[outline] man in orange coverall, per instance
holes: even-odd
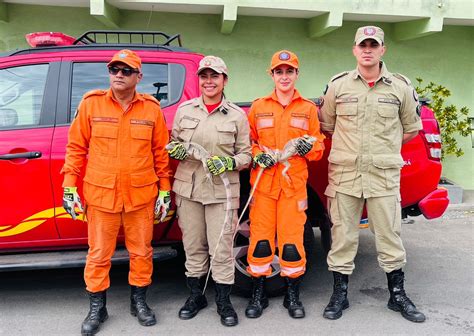
[[[90,300],[90,311],[82,325],[82,335],[94,335],[108,316],[106,306],[106,291],[110,285],[109,272],[120,226],[123,225],[126,246],[130,256],[131,314],[138,317],[139,324],[146,326],[154,325],[156,321],[154,313],[146,303],[146,291],[151,282],[153,249],[151,244],[155,214],[164,219],[170,207],[170,187],[167,152],[164,148],[169,141],[168,132],[159,102],[150,95],[137,93],[135,88],[142,78],[141,60],[137,54],[129,50],[120,50],[107,65],[110,76],[110,88],[106,90],[97,90],[86,93],[82,99],[70,128],[65,161],[62,171],[64,178],[63,186],[64,190],[63,204],[66,211],[76,218],[76,206],[83,209],[75,185],[88,155],[88,160],[84,180],[84,195],[87,207],[86,212],[88,223],[88,240],[89,246],[84,275]]]
[[[253,293],[246,310],[246,317],[257,319],[268,305],[268,300],[265,295],[264,286],[265,277],[271,273],[270,263],[272,262],[275,250],[275,237],[277,236],[281,270],[281,274],[286,280],[288,287],[283,304],[292,318],[301,318],[305,316],[304,308],[299,299],[299,286],[305,271],[306,258],[303,243],[304,226],[306,221],[307,196],[306,183],[308,175],[307,160],[317,160],[321,158],[324,149],[323,142],[324,136],[321,134],[316,104],[302,97],[295,88],[295,83],[298,77],[299,63],[297,56],[289,51],[283,50],[274,54],[271,61],[270,73],[275,85],[275,90],[269,95],[256,100],[252,104],[248,117],[251,130],[252,150],[255,165],[251,172],[251,183],[253,187],[256,182],[256,177],[260,169],[265,169],[256,189],[250,211],[250,244],[248,252],[248,271],[253,277]],[[284,165],[277,162],[271,151],[282,150],[287,142],[297,138],[296,147],[297,154],[289,159],[290,167],[287,173],[289,180],[283,174]],[[313,143],[303,137],[307,135],[313,137],[317,140]]]

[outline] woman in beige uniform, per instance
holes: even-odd
[[[228,81],[226,65],[220,57],[206,56],[201,61],[197,72],[201,96],[182,103],[177,110],[172,131],[172,141],[168,147],[170,157],[180,161],[174,177],[173,191],[175,192],[179,224],[183,234],[183,241],[186,257],[186,275],[191,294],[179,312],[179,318],[184,319],[193,318],[201,309],[207,306],[207,301],[202,291],[207,272],[212,265],[212,277],[215,282],[217,311],[221,318],[221,323],[226,326],[234,326],[239,322],[230,300],[231,287],[234,282],[234,258],[232,254],[232,244],[233,232],[237,223],[237,212],[239,205],[239,171],[248,167],[251,161],[251,152],[248,122],[244,111],[226,99],[223,90]],[[206,167],[193,155],[188,155],[191,150],[206,151]],[[227,189],[223,180],[229,181]],[[221,173],[227,178],[222,179]],[[209,182],[209,172],[212,176]]]

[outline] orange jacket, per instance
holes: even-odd
[[[324,149],[323,141],[324,137],[320,132],[320,128],[316,105],[311,101],[303,98],[296,89],[289,106],[284,107],[279,103],[275,92],[269,95],[256,100],[252,104],[248,117],[251,130],[252,150],[253,156],[263,151],[263,146],[273,149],[282,150],[288,141],[306,134],[317,138],[311,151],[303,157],[296,155],[289,159],[290,167],[288,171],[291,183],[287,182],[281,171],[286,168],[280,163],[270,168],[266,168],[256,189],[265,193],[271,197],[276,199],[282,189],[289,198],[303,188],[306,188],[306,182],[308,174],[307,167],[307,160],[312,161],[319,160],[322,156]],[[251,171],[251,185],[255,182],[259,167]]]
[[[88,161],[84,181],[84,195],[86,203],[100,208],[108,212],[132,211],[143,207],[156,197],[158,190],[170,190],[168,155],[164,148],[169,140],[168,130],[158,101],[150,95],[136,93],[127,111],[124,112],[110,89],[92,91],[84,95],[69,131],[69,139],[66,149],[65,164],[61,171],[64,175],[63,187],[76,186],[76,182],[87,157]]]

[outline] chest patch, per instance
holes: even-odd
[[[358,98],[354,97],[350,97],[348,98],[340,98],[336,99],[336,104],[351,103],[356,103],[358,102]]]
[[[380,103],[384,103],[393,104],[399,106],[400,104],[399,100],[398,99],[382,98],[378,98],[378,102]]]
[[[274,112],[259,112],[254,115],[258,118],[263,117],[267,117],[275,115],[272,113]]]
[[[133,119],[131,119],[130,122],[132,124],[137,125],[154,126],[154,122],[149,120]]]
[[[93,117],[92,120],[94,122],[103,122],[114,123],[118,123],[118,118],[106,117]]]

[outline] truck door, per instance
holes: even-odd
[[[59,69],[59,63],[47,61],[41,64],[41,58],[29,59],[30,64],[12,62],[7,65],[0,65],[0,228],[0,250],[19,247],[27,248],[47,245],[59,237],[54,220],[55,213],[50,173],[50,151],[54,128],[54,118],[56,106],[57,80]]]

